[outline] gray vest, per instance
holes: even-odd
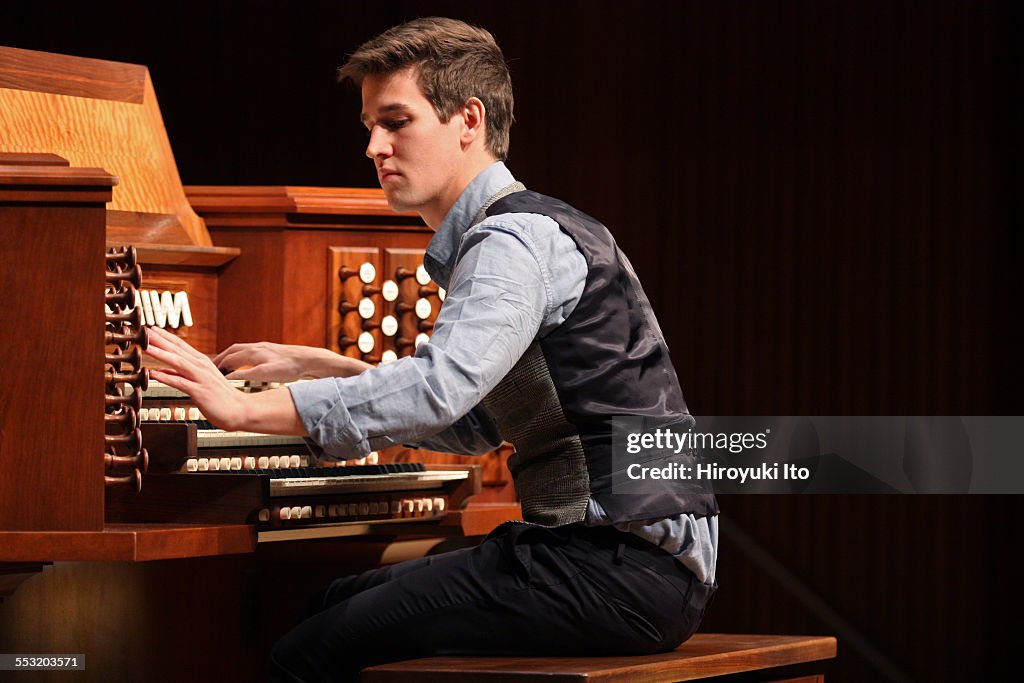
[[[509,463],[525,520],[546,526],[558,526],[583,521],[591,496],[603,507],[612,523],[665,518],[680,514],[710,515],[719,512],[714,495],[661,487],[642,494],[612,494],[612,417],[632,415],[676,422],[684,430],[695,421],[690,417],[657,320],[629,262],[604,225],[561,201],[532,192],[506,188],[484,206],[485,214],[532,213],[550,216],[574,241],[588,263],[588,274],[583,293],[571,315],[554,331],[533,343],[513,368],[483,400],[505,438],[517,448]]]

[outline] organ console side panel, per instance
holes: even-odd
[[[3,311],[3,377],[0,389],[0,530],[45,531],[93,531],[103,529],[104,376],[103,371],[105,205],[117,180],[101,169],[72,167],[55,156],[0,154],[0,244],[3,266],[0,278],[0,307]]]

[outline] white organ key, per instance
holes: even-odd
[[[369,320],[374,316],[375,310],[375,304],[370,298],[364,297],[359,301],[358,308],[359,315],[364,319]]]
[[[379,454],[376,450],[370,453],[366,458],[366,464],[370,465],[374,465],[378,464],[379,460]]]
[[[268,469],[270,466],[270,458],[267,456],[260,456],[257,461],[257,465],[259,469]]]
[[[289,458],[288,467],[293,468],[299,468],[301,465],[301,459],[299,455],[291,455]]]
[[[415,276],[416,280],[419,285],[424,286],[428,285],[431,281],[430,277],[425,268],[422,264],[417,267]]]
[[[369,262],[363,262],[359,268],[359,277],[362,282],[366,284],[372,284],[376,278],[376,271],[374,265]]]
[[[367,354],[371,352],[375,345],[373,336],[369,331],[364,331],[357,337],[357,346],[361,353]]]
[[[198,459],[193,458],[189,458],[186,462],[186,471],[190,472],[194,472],[198,471]]]
[[[392,350],[388,349],[383,352],[381,358],[381,364],[385,364],[393,362],[398,359],[397,354]]]
[[[146,290],[136,290],[136,308],[140,308],[143,312],[143,320],[145,325],[150,326],[155,325],[156,323],[152,308],[151,300]]]
[[[426,333],[420,333],[415,337],[414,344],[415,348],[419,348],[423,344],[428,342],[430,338]]]
[[[390,337],[394,336],[398,333],[399,325],[397,318],[393,315],[387,315],[382,318],[381,325],[381,329],[383,334]]]
[[[385,301],[392,302],[398,298],[399,294],[399,287],[395,281],[389,279],[384,282],[382,286],[382,296]]]
[[[205,458],[199,458],[197,462],[197,467],[198,471],[209,471],[210,468],[209,463],[209,459]]]
[[[176,311],[180,310],[182,326],[189,327],[193,327],[193,321],[188,300],[187,293],[184,291],[175,292],[174,299],[174,307]]]
[[[252,456],[247,456],[244,458],[243,465],[244,469],[251,470],[256,469],[256,458]]]
[[[160,293],[155,290],[143,290],[143,296],[144,302],[148,297],[154,320],[153,325],[161,328],[165,328],[167,324],[167,316],[165,311],[161,305],[161,300]]]
[[[422,320],[428,319],[432,311],[432,307],[430,301],[425,298],[420,298],[416,301],[414,309],[416,316]]]
[[[184,421],[186,418],[186,411],[184,407],[175,407],[173,410],[173,419],[177,421]]]

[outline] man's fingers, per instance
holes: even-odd
[[[189,344],[177,336],[170,333],[158,327],[153,326],[148,328],[151,343],[155,343],[157,347],[173,351],[192,358],[207,358],[195,349]]]
[[[252,343],[236,343],[223,350],[214,357],[213,360],[214,364],[220,367],[230,358],[240,353],[244,353],[247,348],[252,346]]]

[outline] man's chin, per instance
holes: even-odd
[[[389,207],[392,211],[399,212],[408,212],[413,210],[413,207],[409,201],[401,197],[400,193],[383,190]]]

